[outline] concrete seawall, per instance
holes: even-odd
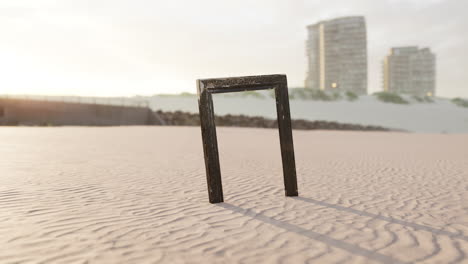
[[[99,126],[139,125],[147,125],[154,124],[154,119],[152,111],[146,107],[123,106],[79,103],[32,100],[22,99],[0,99],[0,125],[56,125]]]

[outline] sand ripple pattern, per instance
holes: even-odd
[[[433,135],[395,133],[294,131],[300,198],[284,198],[278,134],[276,130],[258,129],[218,128],[218,135],[226,203],[214,205],[208,203],[199,128],[169,127],[70,128],[0,128],[0,263],[468,263],[468,135]]]

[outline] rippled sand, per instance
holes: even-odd
[[[300,198],[284,198],[278,134],[276,130],[254,129],[218,128],[218,135],[226,203],[214,205],[208,203],[200,133],[199,128],[176,127],[122,127],[118,128],[0,128],[0,263],[151,263],[155,262],[174,263],[399,263],[411,262],[432,263],[468,263],[468,135],[435,135],[394,133],[294,131]]]

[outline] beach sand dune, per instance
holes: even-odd
[[[278,131],[273,129],[218,128],[218,135],[225,203],[212,205],[208,201],[200,129],[195,127],[27,128],[0,128],[0,263],[306,263],[468,263],[468,135],[457,135],[366,132],[294,131],[294,139],[300,197],[284,198]]]

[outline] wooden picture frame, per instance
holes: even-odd
[[[259,76],[251,76],[227,78],[205,79],[201,79],[197,80],[198,101],[205,163],[209,198],[209,203],[219,203],[224,202],[221,175],[214,112],[212,94],[258,90],[275,89],[277,115],[282,161],[285,190],[285,196],[298,196],[297,180],[290,114],[287,80],[286,75],[261,75]]]

